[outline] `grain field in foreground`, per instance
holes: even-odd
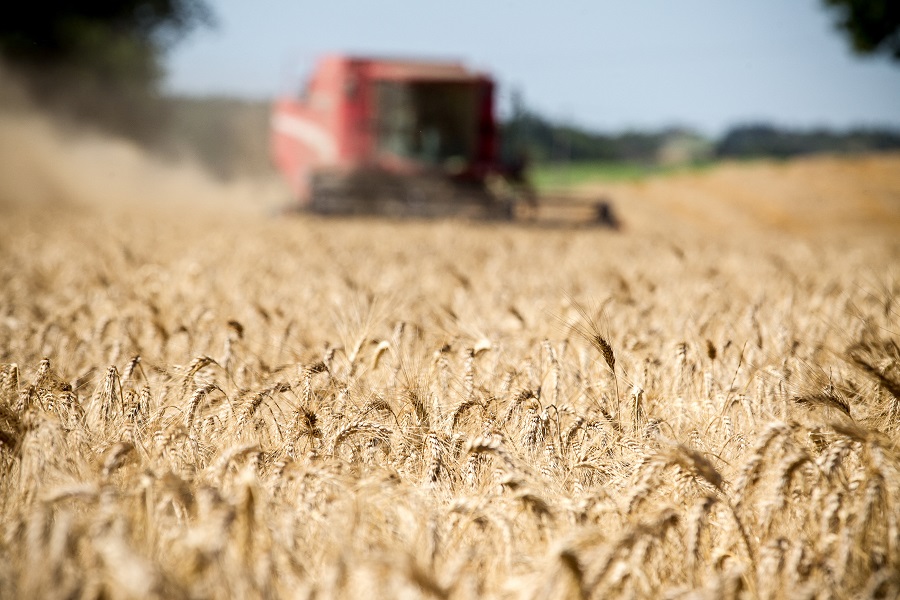
[[[897,207],[897,157],[815,160],[768,167],[758,165],[614,190],[625,231],[476,224],[265,218],[237,204],[238,193],[169,167],[147,166],[131,149],[59,137],[38,122],[4,123],[6,138],[22,142],[5,156],[0,201],[0,596],[43,598],[888,598],[900,595],[900,339],[895,212],[863,224],[823,219],[848,201]],[[818,228],[802,230],[758,215],[799,214],[791,197],[806,172],[821,202],[807,209]],[[748,198],[724,197],[734,187]]]

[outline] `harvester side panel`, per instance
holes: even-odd
[[[346,61],[333,58],[324,60],[307,86],[301,99],[286,98],[276,101],[272,117],[272,155],[276,166],[285,178],[296,198],[303,204],[309,202],[310,182],[313,174],[320,170],[338,167],[352,161],[351,151],[355,149],[348,125],[348,114],[350,110],[344,93],[347,67]]]

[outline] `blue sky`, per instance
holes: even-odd
[[[178,93],[197,94],[215,93],[262,99],[296,89],[319,55],[329,52],[455,58],[493,74],[501,86],[501,106],[515,87],[521,90],[528,105],[546,115],[604,131],[684,125],[716,135],[732,124],[763,121],[797,127],[875,125],[900,126],[900,65],[883,58],[854,57],[819,0],[618,0],[533,2],[528,0],[400,0],[364,1],[211,0],[218,23],[215,29],[196,32],[167,56],[167,89]]]

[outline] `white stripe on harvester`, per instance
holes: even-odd
[[[274,130],[297,139],[307,144],[323,159],[329,161],[335,161],[338,156],[338,149],[335,139],[329,132],[313,121],[293,115],[277,114],[272,117],[271,125]]]

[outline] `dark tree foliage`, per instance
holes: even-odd
[[[502,124],[502,156],[505,161],[513,163],[524,155],[530,160],[539,163],[601,161],[654,164],[659,161],[661,148],[671,136],[689,135],[693,132],[676,129],[665,129],[655,132],[628,132],[613,134],[599,133],[555,122],[528,111],[523,111],[513,115]],[[718,158],[786,158],[823,153],[842,154],[894,151],[900,150],[900,129],[880,128],[857,128],[842,130],[824,128],[804,129],[791,129],[765,124],[749,124],[732,127],[715,144],[711,155]]]
[[[872,152],[896,150],[900,149],[900,130],[872,129],[853,129],[841,132],[826,129],[798,130],[781,129],[768,125],[745,125],[733,128],[726,133],[716,146],[715,155],[724,158],[751,158],[768,157],[783,158],[820,153],[830,153],[847,154],[861,152]]]
[[[837,15],[836,26],[847,35],[854,50],[862,54],[884,53],[889,55],[895,60],[900,61],[900,2],[896,0],[823,0],[826,6]]]
[[[516,110],[501,126],[501,155],[505,161],[514,162],[524,157],[536,162],[608,161],[623,162],[651,162],[655,161],[660,148],[673,130],[654,132],[627,132],[610,135],[586,130],[577,126],[555,122],[526,109]]]
[[[117,38],[126,38],[155,49],[159,50],[175,42],[198,25],[211,22],[211,12],[201,0],[106,0],[80,1],[50,0],[43,2],[25,2],[7,3],[0,13],[0,50],[10,60],[38,64],[52,64],[77,59],[87,52],[94,52],[97,46]]]
[[[164,52],[198,26],[212,24],[212,13],[203,0],[49,0],[42,2],[6,2],[0,10],[0,58],[24,83],[33,100],[39,104],[80,121],[87,121],[121,133],[144,137],[155,129],[160,106],[154,97],[162,74],[161,59]]]

